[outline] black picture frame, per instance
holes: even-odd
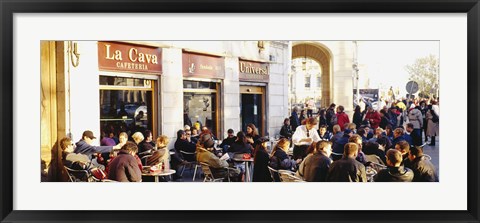
[[[107,0],[88,1],[44,0],[0,0],[1,16],[1,55],[0,66],[2,72],[0,76],[1,90],[0,104],[1,110],[0,157],[1,161],[0,182],[1,189],[0,200],[0,216],[1,222],[106,222],[156,222],[209,222],[213,221],[232,222],[344,222],[362,221],[367,222],[375,221],[418,222],[479,222],[479,158],[478,128],[480,124],[478,119],[479,109],[478,99],[480,95],[479,86],[479,23],[480,6],[478,0],[380,0],[309,0],[305,1],[281,0],[238,1],[202,0],[197,1],[191,0],[146,0],[142,1],[126,0],[111,1]],[[118,211],[23,211],[13,210],[13,130],[13,96],[13,13],[82,13],[80,12],[97,13],[154,13],[178,12],[183,13],[219,12],[236,13],[271,13],[286,12],[305,13],[309,12],[342,13],[467,13],[468,29],[468,152],[468,202],[466,211]]]

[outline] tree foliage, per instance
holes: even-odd
[[[439,64],[438,59],[435,55],[430,55],[425,57],[416,59],[416,61],[411,65],[407,65],[405,68],[410,75],[409,80],[412,80],[418,83],[419,87],[419,95],[433,97],[438,97],[437,93],[439,88]]]

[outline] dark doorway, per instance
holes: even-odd
[[[250,123],[252,123],[256,126],[259,131],[260,134],[263,135],[262,131],[263,129],[263,124],[262,119],[263,113],[262,94],[241,94],[241,120],[242,126],[241,126],[243,131],[246,132],[246,125]]]

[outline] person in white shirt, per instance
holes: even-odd
[[[312,117],[307,119],[306,124],[304,125],[299,126],[295,131],[295,132],[292,137],[292,141],[294,145],[293,152],[293,158],[294,160],[298,159],[302,159],[307,155],[306,153],[307,149],[313,142],[317,142],[321,140],[321,139],[318,134],[318,133],[314,127],[317,125],[317,120]]]

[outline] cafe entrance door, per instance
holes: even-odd
[[[240,117],[242,130],[246,133],[246,124],[252,123],[256,126],[258,130],[260,135],[265,135],[266,120],[265,107],[265,87],[259,86],[240,86],[240,108],[241,112]]]

